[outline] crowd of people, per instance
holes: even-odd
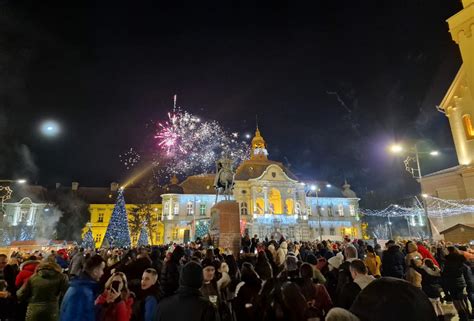
[[[359,240],[300,242],[270,239],[261,240],[244,235],[240,253],[232,253],[227,249],[214,248],[209,243],[193,242],[183,245],[152,246],[129,249],[114,248],[95,250],[76,248],[47,253],[14,253],[9,256],[0,253],[0,320],[17,321],[153,321],[206,321],[301,320],[336,321],[445,320],[444,306],[452,302],[461,321],[472,319],[472,311],[474,300],[474,282],[471,264],[474,258],[469,247],[442,243],[430,244],[419,241],[387,242],[384,249],[378,243]]]

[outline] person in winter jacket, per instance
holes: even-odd
[[[128,286],[131,292],[138,292],[140,285],[141,278],[144,271],[152,266],[152,262],[150,258],[147,253],[139,253],[136,258],[136,260],[134,260],[128,264],[120,266],[116,270],[122,272],[128,277]]]
[[[353,281],[345,284],[339,296],[338,297],[337,306],[342,308],[349,309],[357,296],[365,287],[375,280],[374,276],[368,275],[368,270],[366,266],[362,260],[357,259],[350,262],[350,271]]]
[[[215,308],[210,301],[203,297],[199,289],[202,285],[203,281],[203,274],[201,265],[192,261],[183,266],[180,276],[179,283],[179,287],[175,294],[169,297],[164,298],[159,304],[157,314],[157,321],[166,321],[170,320],[177,321],[214,321],[218,320]]]
[[[40,263],[40,261],[36,260],[36,256],[30,256],[26,261],[22,263],[20,267],[20,271],[16,277],[15,284],[15,286],[19,289],[34,273],[37,267]]]
[[[400,248],[392,239],[386,243],[387,250],[384,251],[382,257],[382,276],[385,276],[399,278],[403,278],[405,269],[405,263],[404,256],[400,250]]]
[[[173,295],[176,290],[178,289],[179,285],[180,270],[181,266],[180,261],[184,254],[184,249],[178,245],[173,251],[169,260],[164,263],[163,268],[161,272],[160,283],[161,288],[160,295],[164,296],[164,297]]]
[[[367,253],[364,262],[366,265],[368,269],[370,275],[372,275],[377,278],[381,277],[381,264],[382,266],[381,258],[376,254],[374,249],[371,245],[367,245]]]
[[[421,256],[415,256],[410,261],[406,272],[405,279],[410,283],[416,287],[421,289],[422,287],[422,275],[416,270],[422,266],[422,261]]]
[[[261,281],[254,269],[252,265],[248,263],[244,263],[242,267],[241,274],[241,282],[237,285],[236,289],[235,298],[233,304],[234,310],[238,321],[242,320],[251,321],[256,320],[257,316],[257,301],[261,287]]]
[[[350,283],[353,281],[352,276],[350,269],[350,263],[357,259],[357,250],[352,244],[348,244],[344,251],[345,261],[339,266],[338,277],[338,281],[336,291],[336,302],[339,302],[339,298],[343,289],[345,285]]]
[[[280,245],[280,246],[276,252],[275,262],[279,270],[278,272],[281,272],[279,271],[283,270],[285,261],[286,260],[286,256],[288,252],[288,246],[286,241],[283,241]]]
[[[465,262],[463,268],[463,275],[466,282],[466,285],[467,299],[470,303],[471,307],[471,311],[470,316],[471,314],[471,320],[474,313],[474,277],[472,271],[472,269],[468,262]]]
[[[157,307],[159,295],[158,274],[156,270],[151,268],[144,271],[141,282],[141,287],[136,295],[136,299],[133,306],[133,312],[132,321],[154,321],[156,318]]]
[[[448,250],[448,254],[445,258],[444,270],[442,272],[441,277],[442,275],[443,288],[448,291],[452,298],[455,307],[458,313],[460,321],[467,321],[469,316],[469,311],[466,303],[464,300],[464,288],[467,286],[463,274],[463,267],[466,260],[465,260],[464,256],[458,253],[455,247],[449,245]]]
[[[410,265],[412,260],[416,258],[417,258],[420,260],[422,260],[422,256],[421,255],[418,251],[416,244],[410,241],[406,243],[406,253],[407,253],[405,257],[405,264],[408,268]]]
[[[260,251],[258,254],[257,258],[257,262],[255,266],[255,270],[259,276],[263,281],[267,280],[273,277],[273,270],[271,265],[264,251]]]
[[[420,273],[422,279],[421,283],[423,292],[427,295],[437,315],[440,320],[444,320],[443,311],[440,300],[441,294],[442,289],[440,284],[441,280],[441,273],[439,267],[436,266],[431,259],[427,258],[428,259],[424,259],[422,266],[417,268],[417,272]]]
[[[439,268],[441,267],[430,251],[425,247],[421,241],[419,241],[415,244],[417,244],[417,250],[421,255],[423,259],[429,259]]]
[[[127,279],[124,273],[115,271],[105,284],[105,290],[95,301],[95,305],[100,309],[97,321],[129,321],[131,316],[133,299],[127,286]]]
[[[38,265],[35,274],[29,278],[17,292],[17,296],[20,301],[27,301],[28,303],[26,314],[26,321],[56,321],[59,316],[59,300],[67,290],[68,282],[67,277],[63,274],[60,265],[47,261]]]
[[[103,274],[105,263],[101,256],[95,255],[86,260],[83,272],[78,277],[71,280],[70,285],[62,301],[60,312],[60,321],[96,321],[96,313],[94,301],[98,293],[98,282]]]
[[[80,248],[78,252],[72,257],[69,266],[69,274],[71,278],[74,277],[78,276],[82,271],[84,265],[85,257],[84,252],[84,248]]]
[[[326,282],[326,279],[319,268],[318,267],[318,261],[316,257],[312,254],[308,254],[307,257],[307,263],[312,267],[313,271],[313,280],[318,283],[323,284],[327,283]]]
[[[310,264],[306,263],[303,263],[300,268],[300,273],[302,280],[300,287],[301,292],[305,298],[308,306],[307,313],[307,319],[312,318],[319,318],[320,320],[324,320],[324,317],[333,306],[332,301],[324,285],[320,284],[315,284],[313,281],[313,270]]]
[[[353,303],[350,309],[351,313],[363,321],[437,321],[438,319],[428,298],[422,291],[403,280],[387,277],[383,277],[373,281],[361,291]],[[338,318],[337,321],[345,321],[348,319]]]

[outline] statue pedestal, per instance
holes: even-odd
[[[230,249],[235,257],[240,251],[241,234],[240,236],[240,216],[238,203],[234,201],[222,201],[219,202],[211,208],[211,215],[210,234],[216,246],[223,249]]]

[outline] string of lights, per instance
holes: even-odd
[[[474,199],[451,200],[447,200],[431,196],[425,196],[425,200],[427,208],[426,211],[420,204],[412,207],[406,207],[395,204],[391,204],[382,210],[360,209],[360,212],[365,216],[392,217],[406,217],[421,216],[426,214],[427,212],[429,217],[438,218],[448,217],[470,213],[474,213]]]

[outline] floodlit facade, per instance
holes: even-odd
[[[256,234],[261,238],[273,236],[278,239],[282,236],[293,240],[328,239],[341,239],[346,235],[361,238],[361,227],[358,206],[359,200],[346,181],[342,190],[335,187],[326,187],[327,183],[306,184],[300,181],[281,163],[269,160],[265,142],[258,128],[251,144],[251,157],[240,164],[236,170],[232,199],[239,203],[241,233]],[[169,192],[162,195],[163,213],[162,220],[165,226],[164,238],[166,242],[186,242],[206,235],[208,231],[211,209],[217,200],[213,186],[215,174],[204,174],[187,177],[180,185],[175,177],[168,188]],[[223,200],[221,195],[218,201]]]

